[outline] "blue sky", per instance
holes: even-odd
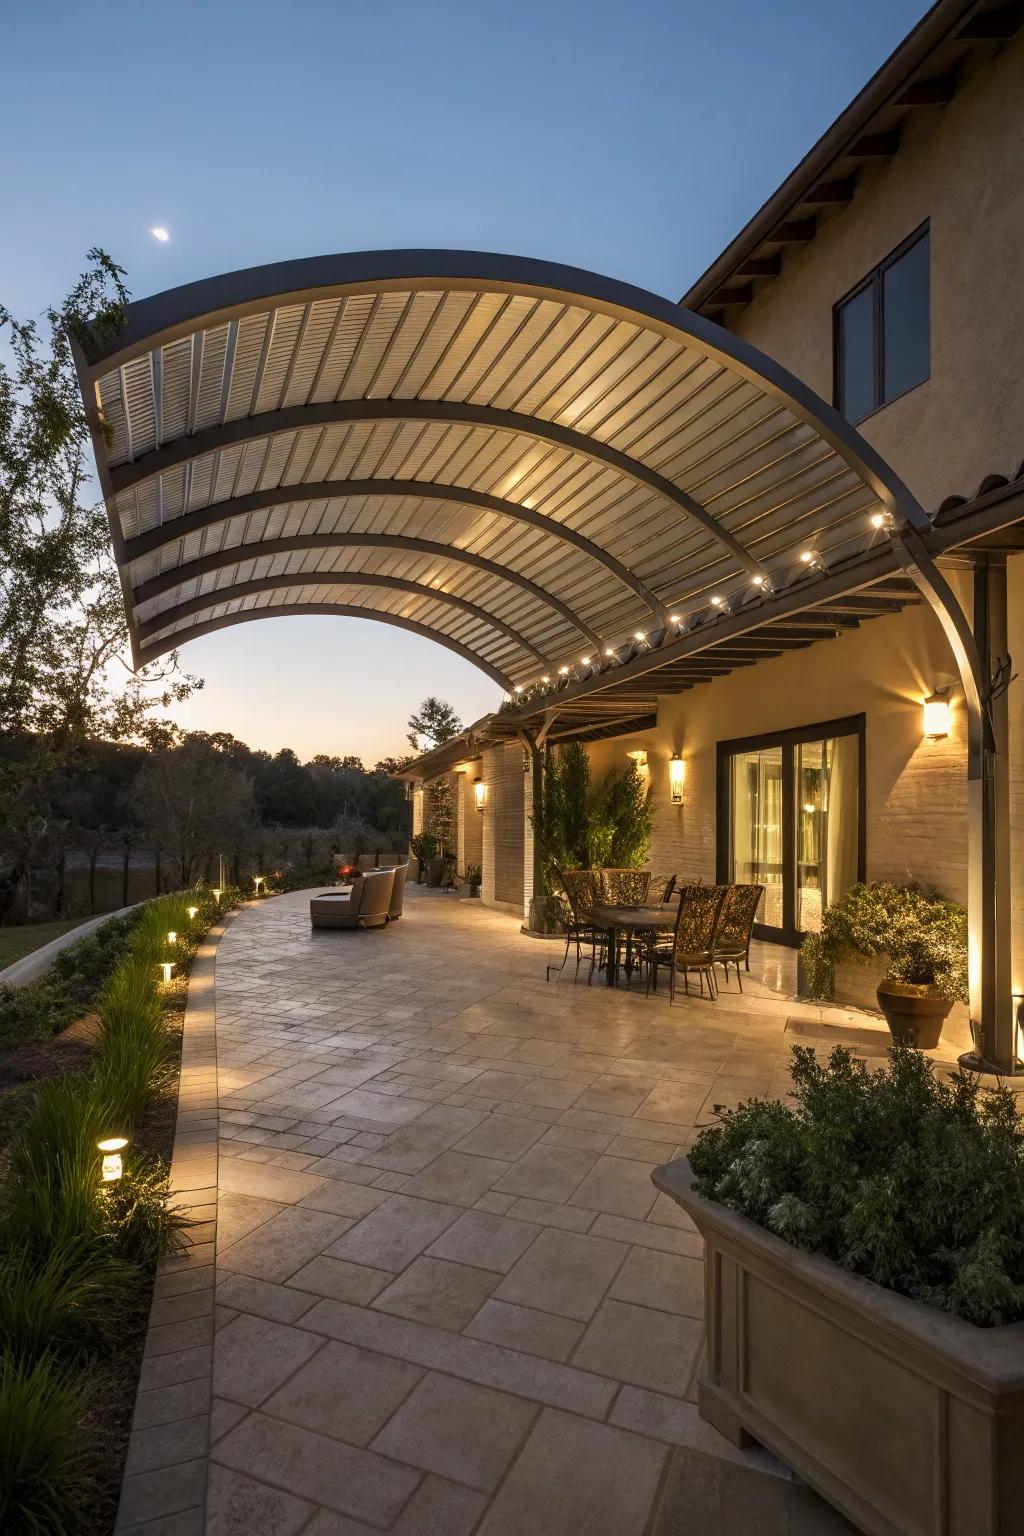
[[[90,244],[102,244],[125,269],[136,297],[221,271],[295,256],[393,246],[444,246],[515,252],[592,268],[677,298],[720,251],[928,8],[921,0],[633,0],[526,0],[512,6],[487,0],[307,0],[289,5],[279,0],[9,0],[4,10],[7,225],[0,232],[0,300],[25,317],[64,294]],[[198,640],[183,652],[184,665],[206,678],[206,689],[177,713],[184,725],[231,730],[255,746],[361,753],[368,760],[403,748],[405,719],[426,692],[442,693],[470,721],[496,704],[494,685],[465,662],[424,640],[360,621],[313,617],[247,625]],[[148,232],[164,224],[173,238],[160,246]]]

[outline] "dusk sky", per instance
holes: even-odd
[[[0,301],[25,318],[60,300],[96,243],[124,266],[135,297],[216,273],[286,258],[379,247],[430,246],[510,252],[588,267],[677,298],[729,241],[926,10],[925,0],[632,0],[526,0],[500,6],[488,0],[309,0],[292,6],[266,0],[9,0],[4,9],[4,102],[7,125],[18,124],[18,150],[6,156],[7,215],[0,241]],[[247,624],[200,639],[183,649],[183,666],[206,679],[205,690],[175,712],[183,726],[229,730],[255,747],[359,754],[368,762],[405,749],[406,718],[428,692],[445,696],[468,723],[497,705],[496,686],[466,662],[424,639],[366,621],[312,616]],[[165,245],[150,236],[153,225],[171,232]]]

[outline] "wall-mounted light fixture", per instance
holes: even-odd
[[[473,789],[476,810],[482,814],[487,801],[487,785],[480,776],[474,778]]]
[[[128,1145],[128,1139],[124,1137],[115,1137],[102,1140],[97,1143],[98,1149],[103,1155],[101,1174],[103,1182],[114,1182],[120,1179],[123,1173],[123,1163],[121,1154]]]
[[[924,702],[924,737],[931,741],[943,740],[949,736],[951,727],[950,687],[938,687]]]
[[[642,769],[646,769],[648,765],[648,754],[647,749],[643,748],[629,750],[626,755],[635,762],[638,768]]]
[[[685,762],[679,754],[675,752],[669,760],[669,782],[671,803],[678,805],[683,803],[685,776]]]

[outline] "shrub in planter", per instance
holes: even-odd
[[[800,954],[810,997],[822,999],[833,995],[835,965],[851,957],[888,957],[889,967],[878,989],[878,1001],[897,1042],[931,1048],[938,1044],[942,1023],[954,1002],[968,1002],[967,963],[967,914],[962,907],[943,898],[935,889],[916,884],[901,887],[886,881],[855,885],[823,914],[821,932],[806,937]]]
[[[698,1136],[689,1157],[697,1193],[751,1219],[788,1242],[902,1294],[985,1327],[1024,1320],[1024,1128],[1009,1090],[983,1088],[977,1078],[959,1071],[946,1081],[936,1077],[931,1062],[917,1050],[894,1046],[888,1068],[870,1072],[844,1048],[836,1046],[823,1066],[811,1048],[794,1047],[793,1076],[795,1109],[778,1102],[748,1100]]]
[[[482,870],[479,865],[467,864],[464,875],[464,880],[469,889],[469,896],[474,897],[479,896],[482,879]]]
[[[421,883],[426,881],[431,863],[439,858],[441,849],[438,840],[431,832],[421,832],[412,837],[409,849],[418,862],[418,878]]]

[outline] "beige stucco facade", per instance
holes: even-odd
[[[926,382],[874,413],[859,428],[932,513],[950,496],[972,497],[989,475],[1013,476],[1024,457],[1024,371],[1021,364],[1020,254],[1024,246],[1024,38],[1004,48],[933,115],[915,118],[895,157],[868,170],[851,203],[825,222],[813,242],[788,254],[781,274],[764,286],[750,305],[727,312],[735,332],[790,368],[827,400],[833,397],[833,306],[927,219],[931,221],[931,375]],[[935,616],[922,604],[661,700],[656,728],[588,745],[595,780],[626,761],[627,751],[646,747],[654,822],[650,867],[708,880],[717,877],[718,743],[864,715],[866,878],[931,882],[950,898],[966,903],[968,864],[966,718],[955,660]],[[527,915],[532,888],[530,775],[521,772],[519,747],[486,750],[478,768],[488,788],[482,825],[483,900]],[[1024,691],[1016,682],[1010,688],[1012,880],[1015,893],[1024,887]],[[1024,554],[1008,560],[1010,652],[1024,657],[1024,559]],[[947,740],[928,741],[923,732],[923,701],[935,688],[952,685],[952,731]],[[1024,991],[1024,900],[1014,900],[1014,990]],[[967,561],[950,562],[946,572],[970,617],[973,583]],[[667,761],[677,751],[687,765],[683,804],[671,804]]]
[[[1014,475],[1024,458],[1024,370],[1020,367],[1024,308],[1019,297],[1024,243],[1024,35],[966,82],[948,105],[909,127],[895,157],[868,170],[850,203],[831,217],[807,246],[790,250],[781,272],[742,310],[726,310],[726,322],[735,332],[792,370],[827,400],[833,399],[833,306],[924,221],[931,221],[931,378],[860,423],[858,428],[903,478],[929,513],[951,495],[971,497],[989,474]]]

